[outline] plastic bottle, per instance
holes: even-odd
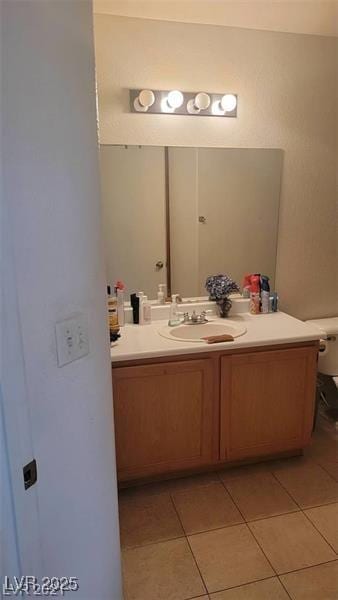
[[[143,324],[143,319],[142,302],[144,294],[144,293],[145,292],[141,291],[137,293],[137,296],[139,300],[139,324]]]
[[[251,314],[259,314],[260,312],[260,304],[261,300],[260,295],[260,275],[256,274],[255,274],[251,276],[250,297],[250,305],[249,309]]]
[[[278,304],[279,298],[277,293],[275,291],[270,297],[270,306],[271,312],[277,312],[278,310]]]
[[[266,314],[269,313],[270,296],[270,292],[269,277],[265,276],[261,276],[261,309],[262,313]]]
[[[118,330],[119,326],[118,323],[117,304],[117,300],[116,296],[111,295],[111,287],[109,284],[107,287],[108,298],[107,302],[108,306],[108,314],[109,328],[110,330],[114,330],[114,329]]]
[[[130,302],[132,307],[133,315],[133,323],[135,324],[139,324],[139,312],[140,314],[139,308],[140,300],[136,293],[132,293],[130,296]]]
[[[159,284],[158,289],[159,287],[157,294],[157,300],[158,304],[163,305],[165,304],[165,289],[166,285],[164,284]]]
[[[179,294],[173,294],[172,297],[172,302],[170,306],[170,314],[168,324],[170,326],[174,326],[179,325],[181,321],[180,319],[177,300],[179,296]]]
[[[150,324],[151,322],[151,304],[146,295],[143,295],[143,296],[141,300],[142,323],[140,324]]]
[[[117,309],[118,323],[120,327],[124,326],[125,322],[124,303],[124,289],[125,287],[122,281],[117,281],[115,285],[115,290],[117,302]]]
[[[243,298],[250,298],[251,284],[251,275],[245,275],[244,279],[243,284],[242,294]]]

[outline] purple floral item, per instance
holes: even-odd
[[[228,316],[232,303],[229,297],[229,294],[240,291],[238,284],[231,279],[228,275],[219,274],[217,275],[208,277],[205,284],[206,290],[208,291],[210,300],[214,300],[218,305],[221,317],[224,318]]]

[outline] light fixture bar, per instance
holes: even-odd
[[[226,92],[220,93],[213,93],[201,91],[197,92],[184,92],[176,89],[168,90],[130,89],[130,111],[134,113],[153,114],[183,115],[190,116],[212,116],[237,118],[238,99],[236,94]],[[147,98],[149,98],[149,105],[147,105]]]

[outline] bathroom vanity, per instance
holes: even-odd
[[[120,482],[163,477],[173,474],[211,469],[222,465],[291,453],[297,454],[310,441],[314,411],[319,334],[315,328],[283,313],[253,316],[247,313],[232,317],[231,322],[245,325],[246,333],[231,342],[209,345],[204,342],[186,342],[171,340],[160,335],[166,322],[156,321],[146,326],[125,325],[120,343],[111,350],[117,465]]]

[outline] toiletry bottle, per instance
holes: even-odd
[[[271,312],[277,312],[278,310],[278,304],[279,298],[277,293],[275,291],[270,297],[270,304]]]
[[[250,297],[250,307],[249,309],[251,314],[259,314],[260,312],[260,304],[261,300],[260,295],[260,275],[256,274],[255,274],[251,276]]]
[[[146,295],[143,295],[141,303],[142,315],[142,324],[150,324],[151,322],[151,304]]]
[[[168,324],[170,326],[174,326],[179,325],[181,321],[180,319],[177,300],[178,300],[179,294],[173,294],[172,297],[172,302],[170,306],[170,314]]]
[[[144,295],[144,293],[145,292],[141,291],[137,293],[137,296],[139,300],[139,324],[143,324],[143,312],[142,303]]]
[[[120,327],[124,326],[125,322],[124,303],[124,289],[125,287],[122,281],[117,281],[115,285],[115,290],[117,301],[117,307],[118,323]]]
[[[165,284],[159,284],[158,289],[159,287],[157,294],[157,300],[158,304],[162,305],[165,304]]]
[[[135,324],[139,324],[139,308],[140,300],[136,293],[132,293],[130,296],[130,301],[133,313],[133,323]]]
[[[269,306],[270,292],[269,277],[262,275],[261,278],[261,312],[265,314],[269,313]]]
[[[242,294],[243,298],[250,298],[251,282],[251,275],[246,275],[244,276]]]
[[[110,330],[119,329],[118,321],[117,308],[117,300],[116,296],[112,295],[111,294],[111,287],[109,284],[107,287],[108,299],[107,304],[108,302],[108,314],[109,328]]]

